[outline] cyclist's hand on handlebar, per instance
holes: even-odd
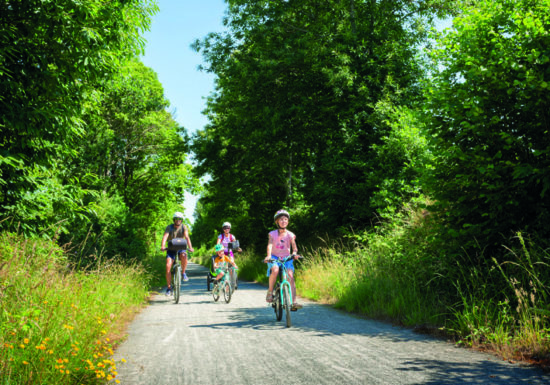
[[[271,256],[266,256],[268,257],[265,257],[263,261],[265,262],[263,263],[267,263],[271,262],[272,258]]]
[[[296,260],[304,258],[300,255],[298,254],[297,254],[293,254],[293,259]]]
[[[161,251],[165,251],[168,249],[165,247],[161,247]]]

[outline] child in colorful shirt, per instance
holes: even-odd
[[[269,278],[269,286],[266,298],[267,302],[273,302],[273,290],[278,276],[279,268],[277,264],[271,262],[272,256],[276,257],[281,261],[291,254],[291,249],[295,255],[294,259],[298,259],[296,242],[295,241],[296,237],[294,233],[290,232],[287,228],[289,222],[290,216],[288,212],[284,210],[280,210],[275,213],[274,218],[275,223],[279,229],[270,232],[268,236],[267,256],[264,260],[268,265],[267,275]],[[295,311],[303,306],[296,302],[296,289],[294,277],[294,271],[293,260],[291,259],[284,264],[288,271],[289,281],[291,287],[293,303],[291,308]]]

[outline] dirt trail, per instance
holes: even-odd
[[[190,384],[194,385],[297,384],[494,384],[550,384],[550,377],[538,370],[502,361],[493,356],[461,348],[408,330],[346,314],[326,306],[304,301],[304,308],[292,314],[293,327],[289,328],[275,320],[273,309],[265,304],[265,288],[256,284],[241,282],[230,303],[214,302],[211,293],[206,291],[206,268],[190,263],[188,270],[190,281],[183,284],[182,299],[178,305],[163,294],[154,295],[149,306],[129,326],[129,338],[117,349],[115,360],[123,358],[128,362],[118,365],[118,380],[127,385]]]

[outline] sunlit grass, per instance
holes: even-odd
[[[62,250],[52,242],[40,240],[23,240],[14,234],[0,234],[0,296],[2,312],[0,316],[0,360],[1,384],[60,384],[117,382],[117,364],[112,358],[114,348],[119,341],[126,321],[143,303],[148,294],[148,277],[138,265],[124,267],[118,264],[100,265],[93,271],[77,272],[71,269]]]

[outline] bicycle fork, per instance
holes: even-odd
[[[283,294],[284,292],[283,290],[285,286],[287,287],[289,296],[289,301],[290,301],[289,305],[293,304],[292,299],[292,293],[290,283],[286,279],[282,281],[280,285],[280,293],[279,293],[281,304],[283,307],[285,304],[285,299]]]

